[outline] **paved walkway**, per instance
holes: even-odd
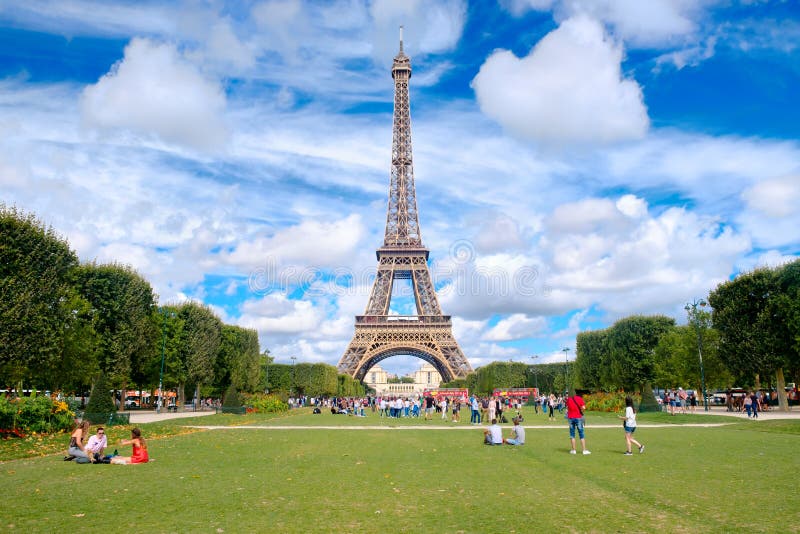
[[[413,430],[426,429],[437,430],[450,429],[473,430],[477,427],[464,423],[455,425],[395,426],[328,426],[252,425],[231,426],[201,425],[191,425],[199,428],[214,429],[231,429],[235,428],[283,430],[290,429],[338,429],[345,430],[352,429],[359,430],[363,429],[382,430]],[[204,416],[216,414],[215,410],[195,411],[173,413],[165,412],[158,414],[153,411],[129,411],[131,423],[146,423],[164,420]],[[716,415],[747,420],[746,412],[727,412],[724,406],[709,406],[710,410],[706,413],[700,405],[694,415],[698,418],[698,422],[678,425],[666,424],[655,424],[639,423],[641,427],[655,427],[698,426],[703,427],[720,426],[725,423],[702,423],[703,415]],[[800,409],[796,408],[788,412],[782,412],[775,410],[759,413],[759,418],[753,422],[786,419],[800,419]],[[531,429],[562,428],[566,425],[559,421],[557,422],[538,424],[537,418],[541,421],[546,419],[538,414],[527,418],[526,422],[523,426]],[[609,428],[619,426],[615,425],[596,424],[592,428]]]
[[[125,413],[130,413],[130,423],[147,423],[171,419],[175,419],[213,415],[217,412],[213,410],[176,412],[163,412],[159,414],[154,411],[145,410],[147,411],[130,411]]]
[[[794,409],[788,412],[780,412],[777,408],[773,408],[769,411],[763,412],[759,412],[758,417],[756,421],[768,420],[791,419],[800,419],[800,408],[794,407]],[[691,415],[695,415],[702,416],[707,414],[712,415],[725,416],[743,419],[747,419],[747,412],[728,412],[725,406],[709,406],[709,411],[705,412],[702,406],[698,406],[696,413]]]
[[[395,431],[410,430],[414,431],[425,430],[466,430],[474,432],[485,429],[487,425],[469,425],[451,426],[433,425],[374,426],[358,425],[336,426],[278,425],[240,425],[232,426],[202,425],[191,425],[191,428],[199,428],[209,430],[237,430],[241,429],[258,430],[382,430]],[[690,423],[686,424],[638,424],[639,428],[670,428],[693,427],[716,427],[725,426],[731,423]],[[526,429],[557,429],[561,431],[569,427],[566,423],[556,423],[548,425],[521,425]],[[616,424],[590,424],[591,428],[621,428]]]

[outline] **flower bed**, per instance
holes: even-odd
[[[66,402],[54,400],[47,396],[38,396],[34,395],[29,397],[20,397],[16,398],[0,397],[0,435],[5,438],[12,437],[22,437],[31,433],[53,433],[71,430],[74,424],[75,415],[69,408]]]

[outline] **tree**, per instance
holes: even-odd
[[[619,386],[630,391],[637,389],[643,393],[650,390],[649,385],[655,377],[656,370],[655,355],[655,349],[661,337],[675,326],[674,319],[664,316],[631,316],[617,321],[609,330],[608,341],[610,360],[610,369]]]
[[[783,401],[782,395],[784,391],[783,367],[788,368],[792,377],[797,378],[800,374],[800,259],[780,267],[776,274],[777,283],[779,291],[771,303],[769,311],[772,320],[770,324],[772,328],[773,338],[785,356],[784,365],[776,370],[778,386],[779,400]]]
[[[475,391],[485,395],[490,395],[495,388],[525,387],[528,379],[528,365],[521,362],[493,362],[476,370],[475,369],[476,383]]]
[[[602,370],[607,367],[610,358],[608,344],[608,330],[579,332],[576,339],[576,357],[574,367],[578,384],[585,388],[594,389],[604,389],[603,375]]]
[[[779,269],[761,268],[738,276],[733,280],[720,284],[709,296],[709,302],[713,308],[712,319],[714,326],[720,333],[720,356],[733,373],[743,379],[753,379],[757,388],[759,377],[775,373],[779,402],[782,409],[788,409],[785,396],[783,367],[796,366],[799,359],[797,347],[797,327],[792,327],[797,307],[798,286],[800,277],[798,262],[794,262]]]
[[[324,364],[316,364],[302,363],[294,366],[293,373],[296,392],[300,395],[320,396],[321,395],[332,395],[337,393],[337,371],[335,367]]]
[[[93,386],[86,408],[86,414],[92,423],[105,423],[108,419],[110,415],[116,411],[115,403],[112,397],[111,388],[106,378],[105,374],[101,373]],[[124,404],[124,397],[120,404]]]
[[[23,379],[30,378],[32,371],[57,367],[61,357],[66,335],[72,335],[71,342],[78,343],[83,341],[76,338],[82,331],[78,324],[82,317],[73,313],[75,307],[82,308],[83,304],[72,288],[73,275],[79,264],[76,254],[70,250],[67,242],[33,216],[0,204],[0,371],[2,379],[19,385]]]
[[[655,351],[656,357],[656,375],[654,379],[655,384],[662,387],[674,387],[679,385],[688,388],[698,389],[701,381],[699,360],[697,331],[694,326],[676,326],[661,337]],[[733,377],[718,356],[719,335],[717,331],[703,323],[701,332],[703,363],[705,377],[708,390],[733,386]],[[710,316],[710,312],[702,312]]]
[[[196,393],[202,384],[210,384],[214,377],[214,365],[219,352],[222,323],[208,307],[194,302],[188,302],[178,307],[178,315],[184,322],[181,350],[186,371],[186,384],[194,384]],[[181,402],[185,402],[184,383],[178,386],[178,394]]]
[[[238,391],[253,393],[259,388],[261,368],[258,338],[257,331],[234,326],[222,324],[220,334],[220,342],[214,370],[214,379],[218,389],[223,390],[227,384],[234,384]]]
[[[115,264],[99,265],[93,263],[83,265],[77,270],[76,279],[79,292],[91,305],[94,318],[94,327],[99,337],[99,366],[112,385],[124,391],[131,380],[138,382],[144,378],[147,365],[156,355],[160,330],[154,322],[155,298],[152,288],[148,282],[130,267]]]

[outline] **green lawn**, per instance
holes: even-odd
[[[412,531],[457,532],[540,532],[559,531],[636,532],[668,531],[672,532],[797,531],[800,519],[793,483],[799,468],[800,421],[735,421],[723,417],[685,416],[691,422],[723,421],[731,425],[708,428],[688,427],[640,428],[636,436],[647,445],[645,454],[625,458],[622,428],[600,428],[592,425],[617,423],[611,414],[589,414],[587,435],[591,456],[569,456],[567,431],[563,419],[550,424],[553,428],[529,429],[525,447],[483,447],[480,429],[454,431],[410,428],[398,430],[235,428],[180,434],[183,424],[302,424],[438,426],[442,421],[381,421],[377,417],[353,418],[299,412],[273,419],[262,416],[214,416],[142,426],[145,436],[157,433],[166,437],[149,441],[152,463],[134,466],[77,465],[54,455],[6,462],[0,465],[6,496],[0,514],[0,531],[45,532],[75,530],[165,532],[386,532]],[[679,417],[641,413],[640,423],[680,422]],[[548,424],[545,417],[527,414],[525,425]]]

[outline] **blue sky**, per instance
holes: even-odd
[[[353,333],[354,318],[366,305],[385,223],[391,141],[392,96],[391,61],[398,49],[398,26],[405,25],[404,46],[412,61],[411,96],[415,175],[423,241],[431,251],[431,268],[444,312],[453,316],[454,333],[474,367],[496,360],[561,361],[579,331],[602,328],[627,315],[662,313],[684,322],[684,305],[739,272],[796,259],[800,250],[800,6],[790,1],[605,0],[399,1],[132,2],[42,1],[0,4],[0,200],[36,214],[67,238],[82,259],[131,264],[152,283],[162,304],[194,299],[211,305],[226,322],[254,328],[277,359],[337,363]],[[422,363],[409,357],[383,361],[390,370],[405,372]],[[394,311],[406,312],[410,302],[399,287]]]

